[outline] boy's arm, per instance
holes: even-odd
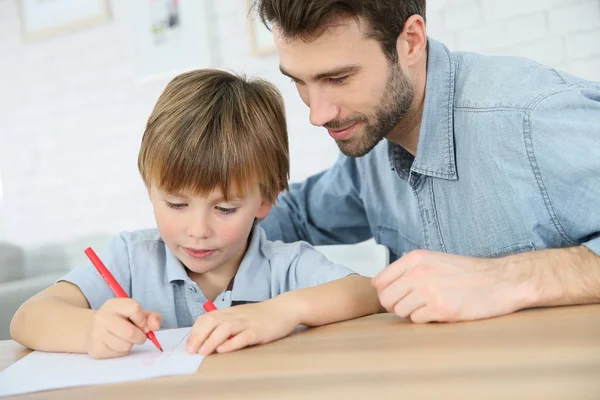
[[[287,292],[261,303],[240,305],[202,315],[196,320],[186,344],[187,352],[208,355],[214,351],[225,352],[236,350],[250,345],[268,343],[286,336],[293,332],[298,325],[316,326],[356,318],[384,310],[379,304],[376,291],[371,285],[369,279],[358,275],[354,274],[316,286]]]
[[[159,329],[162,317],[157,313],[144,310],[138,302],[129,298],[113,298],[108,300],[97,310],[90,309],[88,300],[78,286],[68,282],[62,281],[41,292],[23,304],[12,319],[11,326],[11,335],[14,340],[34,350],[57,352],[87,353],[96,358],[106,358],[123,356],[129,352],[134,344],[143,344],[146,340],[145,331]]]
[[[284,293],[270,301],[278,303],[295,315],[299,324],[309,326],[317,326],[360,317],[379,312],[386,312],[379,302],[377,292],[371,284],[369,278],[354,274],[343,278],[312,287],[297,290]]]
[[[56,351],[85,353],[85,338],[94,317],[94,311],[90,309],[87,299],[79,288],[71,283],[62,281],[39,293],[24,303],[15,314],[11,322],[10,331],[12,338],[19,343],[31,349],[46,351]]]

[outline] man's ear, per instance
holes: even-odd
[[[422,56],[426,49],[427,43],[426,25],[422,17],[418,15],[413,15],[406,20],[403,30],[397,39],[396,48],[400,59],[404,60],[411,66],[417,63]]]
[[[273,206],[273,202],[272,204],[269,200],[263,200],[256,214],[256,218],[261,219],[265,218],[266,217]]]

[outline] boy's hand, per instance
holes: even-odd
[[[199,353],[207,355],[215,351],[221,353],[236,350],[250,345],[267,343],[289,335],[299,324],[299,317],[281,296],[261,303],[242,305],[212,312],[200,316],[196,321],[188,338],[186,348],[189,353]]]
[[[89,355],[98,359],[124,356],[128,354],[134,344],[142,344],[147,340],[146,333],[150,330],[159,330],[162,319],[159,313],[143,310],[140,304],[135,300],[127,298],[115,298],[107,301],[97,310],[87,336],[86,345],[86,350]]]

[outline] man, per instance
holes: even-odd
[[[325,127],[344,154],[332,168],[291,187],[289,193],[280,194],[277,205],[262,224],[270,239],[306,240],[314,244],[355,243],[373,237],[390,249],[394,262],[372,280],[384,308],[416,322],[472,320],[502,315],[530,307],[594,303],[600,299],[600,85],[524,59],[487,57],[469,53],[451,53],[444,45],[427,37],[425,25],[425,0],[258,0],[255,5],[264,22],[272,24],[282,72],[293,80],[303,101],[310,109],[310,123]]]

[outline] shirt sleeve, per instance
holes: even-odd
[[[530,130],[525,139],[528,146],[528,154],[545,207],[562,242],[568,245],[584,245],[596,254],[600,256],[600,84],[582,81],[578,86],[550,95],[539,102],[532,111],[526,124]]]
[[[90,261],[85,264],[73,270],[58,280],[72,283],[79,287],[89,302],[91,309],[97,309],[103,305],[107,300],[115,296],[107,284]],[[106,249],[98,255],[106,267],[111,273],[126,293],[131,297],[131,273],[126,239],[121,235],[111,240]]]
[[[291,254],[279,254],[272,260],[280,259],[276,262],[278,267],[286,269],[284,273],[275,273],[279,276],[279,280],[277,294],[283,293],[289,291],[316,286],[322,284],[343,278],[356,272],[342,265],[331,262],[321,253],[314,249],[314,247],[305,242],[298,242],[293,244],[294,250]]]
[[[315,245],[330,244],[346,244],[355,243],[369,239],[372,235],[362,200],[360,196],[360,174],[355,159],[341,155],[334,166],[327,170],[312,176],[303,182],[290,185],[290,190],[281,194],[278,198],[275,205],[260,225],[265,231],[269,240],[280,240],[287,243],[303,240]]]

